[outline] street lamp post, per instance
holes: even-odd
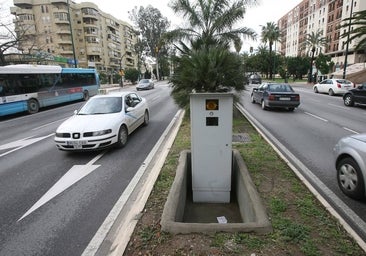
[[[122,62],[122,58],[123,58],[122,56],[119,62],[120,66],[119,64],[120,68],[119,72],[120,76],[120,87],[123,87],[123,77]]]
[[[70,11],[70,7],[69,0],[67,0],[68,10],[68,16],[70,31],[71,35],[72,47],[73,53],[73,57],[74,67],[77,68],[77,63],[75,51],[74,39],[73,38],[73,33],[71,21]]]
[[[348,56],[349,46],[349,42],[351,26],[351,20],[353,12],[353,6],[354,0],[351,1],[351,6],[349,19],[348,32],[346,44],[345,58],[344,65],[343,75],[343,79],[346,79],[347,60]]]
[[[159,74],[159,64],[158,60],[159,56],[159,50],[157,46],[156,49],[156,69],[157,81],[161,80],[160,79]]]

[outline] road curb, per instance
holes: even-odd
[[[178,132],[185,113],[185,110],[179,110],[156,144],[139,169],[109,214],[84,251],[82,256],[118,256],[123,255],[125,249],[136,226],[157,178]]]
[[[335,196],[333,192],[329,189],[303,164],[290,152],[274,137],[246,111],[242,105],[236,102],[236,106],[240,112],[244,115],[257,131],[286,163],[293,171],[299,179],[319,201],[332,216],[337,219],[342,226],[346,231],[356,242],[361,248],[363,250],[366,252],[366,243],[352,228],[345,220],[342,216],[339,215],[336,211],[330,204],[315,188],[308,180],[309,179],[319,187],[322,188],[335,204],[341,207],[339,208],[345,209],[346,205],[339,199]],[[348,210],[347,214],[351,214],[353,219],[361,219],[353,212],[349,212]],[[303,174],[307,173],[307,179]],[[291,161],[297,165],[298,167],[291,163]],[[290,162],[288,158],[292,159]],[[274,145],[277,144],[278,146]],[[298,170],[301,169],[302,171]]]

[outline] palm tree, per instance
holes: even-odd
[[[303,47],[308,48],[310,53],[311,51],[311,56],[310,67],[308,77],[308,82],[311,83],[312,81],[312,73],[313,63],[315,59],[315,52],[317,48],[319,48],[321,53],[322,47],[328,46],[327,45],[327,40],[323,35],[323,31],[318,29],[316,32],[312,31],[311,34],[307,34],[304,42]]]
[[[171,3],[171,7],[176,14],[182,14],[183,18],[188,21],[188,27],[176,29],[168,33],[168,38],[176,40],[188,40],[195,43],[192,44],[193,47],[206,47],[219,44],[229,45],[231,43],[239,42],[241,36],[256,40],[256,34],[252,29],[244,27],[233,27],[243,18],[246,11],[246,6],[248,5],[257,3],[257,0],[240,0],[236,1],[224,0],[196,0],[192,4],[190,0],[176,0]]]
[[[221,88],[233,88],[237,90],[244,89],[245,76],[244,72],[238,72],[238,70],[244,70],[242,61],[239,55],[230,52],[230,46],[235,47],[237,51],[240,51],[241,43],[242,38],[256,39],[254,30],[244,27],[237,27],[238,22],[242,20],[248,5],[258,2],[253,0],[174,0],[170,5],[176,14],[181,14],[188,24],[187,27],[178,28],[166,34],[164,40],[167,42],[180,42],[176,47],[180,52],[180,56],[176,60],[177,66],[171,80],[173,89],[172,93],[175,100],[181,107],[185,107],[189,101],[189,95],[192,91],[201,92],[214,92]]]
[[[269,69],[270,77],[268,78],[272,79],[272,73],[273,69],[272,60],[272,54],[273,46],[274,42],[279,41],[280,37],[281,39],[281,34],[278,26],[273,22],[267,22],[266,26],[262,26],[262,33],[261,31],[262,41],[263,43],[267,43],[268,41],[269,47]]]
[[[355,12],[352,17],[347,18],[343,20],[344,22],[341,27],[342,28],[348,28],[352,26],[354,28],[350,31],[348,31],[341,36],[342,38],[346,38],[347,36],[347,43],[351,42],[355,40],[359,40],[355,46],[355,50],[365,50],[366,48],[366,36],[365,38],[366,30],[366,10],[362,10],[364,11]]]

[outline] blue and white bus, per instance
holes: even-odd
[[[95,69],[69,68],[63,68],[59,66],[43,65],[20,64],[18,65],[11,65],[0,67],[0,116],[8,115],[26,111],[31,114],[38,112],[40,108],[53,105],[79,100],[87,100],[89,97],[97,94],[100,86],[99,76]]]

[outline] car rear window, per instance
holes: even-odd
[[[293,90],[289,85],[281,84],[273,84],[269,85],[269,86],[268,90],[272,92],[293,92]]]
[[[337,83],[346,84],[351,84],[351,82],[347,80],[340,79],[335,81],[337,81]]]

